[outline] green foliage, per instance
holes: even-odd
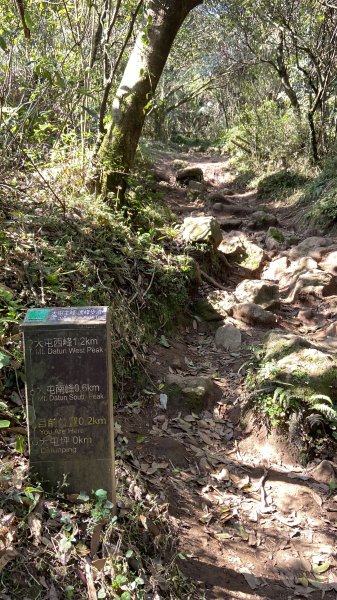
[[[284,107],[273,100],[265,100],[261,105],[245,108],[238,115],[236,125],[224,134],[227,149],[231,154],[235,154],[240,162],[244,160],[246,167],[250,167],[259,173],[268,165],[281,165],[293,162],[295,156],[299,154],[302,142],[302,133],[299,127],[298,122],[292,111],[288,106]]]
[[[276,198],[283,197],[292,193],[298,188],[302,187],[307,181],[307,177],[295,171],[287,170],[282,170],[261,177],[258,181],[257,189],[259,197],[264,199],[267,198]]]
[[[306,219],[315,224],[326,227],[330,227],[337,223],[337,177],[328,178],[324,172],[309,186],[308,186],[304,194],[304,202],[312,206],[306,211]]]
[[[164,250],[173,242],[171,222],[172,218],[157,196],[150,191],[150,182],[131,188],[124,209],[110,208],[99,198],[95,199],[81,191],[81,180],[73,166],[65,161],[64,167],[57,171],[52,185],[61,187],[67,213],[65,218],[63,206],[50,205],[49,193],[42,194],[31,186],[31,195],[39,194],[41,211],[36,213],[34,204],[8,196],[5,206],[8,215],[15,215],[15,220],[8,219],[2,233],[3,242],[6,247],[6,266],[0,282],[0,314],[3,321],[5,346],[0,358],[8,364],[3,370],[5,380],[10,374],[9,392],[16,384],[16,377],[8,362],[11,356],[21,363],[22,356],[18,341],[11,343],[11,337],[23,315],[23,302],[29,306],[110,305],[112,309],[112,342],[116,385],[122,389],[124,378],[134,374],[135,365],[142,361],[144,344],[155,338],[157,328],[165,326],[173,314],[176,318],[182,306],[186,306],[189,285],[194,275],[194,269],[188,257],[170,255]]]
[[[266,417],[271,426],[278,426],[288,429],[291,440],[297,445],[307,436],[307,441],[318,432],[325,432],[334,438],[337,425],[337,406],[333,388],[337,370],[329,355],[325,355],[312,349],[306,339],[293,336],[283,337],[275,333],[269,335],[264,345],[255,351],[255,359],[246,376],[246,384],[252,391],[250,395],[253,406],[256,411]]]
[[[291,418],[293,413],[302,415],[302,425],[306,419],[311,428],[316,425],[330,424],[337,425],[337,406],[334,406],[330,397],[320,394],[316,394],[308,395],[305,391],[293,386],[289,388],[278,385],[272,394],[263,394],[258,396],[257,404],[261,412],[267,416],[270,420],[271,425],[285,425]]]

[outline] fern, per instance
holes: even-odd
[[[315,406],[317,400],[323,400],[325,404],[333,405],[333,403],[330,397],[322,394],[314,394],[309,397],[303,398],[303,399],[306,403],[312,405],[310,406]]]
[[[324,419],[322,415],[323,414],[314,413],[312,413],[306,417],[306,419],[309,424],[310,428],[314,428],[315,426],[319,427],[320,426],[324,423]]]
[[[337,412],[336,408],[320,403],[322,404],[318,403],[313,405],[313,409],[318,412],[320,413],[330,421],[337,421]]]

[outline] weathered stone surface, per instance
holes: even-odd
[[[298,321],[306,325],[314,325],[316,321],[317,315],[317,311],[312,309],[303,309],[298,312],[297,317]],[[320,315],[320,318],[322,318],[322,315]]]
[[[320,248],[328,246],[332,243],[332,239],[327,237],[322,237],[314,236],[305,239],[296,246],[292,247],[289,254],[290,258],[294,259],[302,257],[306,257],[311,256],[315,259]]]
[[[197,194],[203,194],[206,190],[206,186],[203,182],[192,180],[191,179],[188,183],[188,188],[190,192]]]
[[[270,308],[276,305],[279,300],[279,292],[278,285],[270,282],[258,280],[243,280],[237,287],[234,293],[240,303],[244,303],[251,302],[259,305],[265,308]]]
[[[222,234],[218,221],[213,217],[189,217],[184,219],[182,227],[182,236],[184,241],[194,243],[192,242],[201,243],[210,243],[215,247],[219,246],[222,240]]]
[[[217,249],[228,257],[234,256],[240,252],[244,251],[244,242],[246,238],[245,234],[239,231],[232,231],[225,235],[224,235],[223,239],[221,243]]]
[[[281,287],[294,284],[298,276],[302,274],[307,273],[308,271],[317,269],[318,265],[316,261],[312,257],[304,256],[306,257],[301,257],[292,261],[284,272],[283,276],[280,281]]]
[[[285,238],[285,237],[281,231],[275,227],[269,227],[266,237],[265,242],[266,246],[268,250],[275,250],[279,249],[283,244],[284,246]]]
[[[245,251],[243,255],[239,259],[237,262],[243,267],[251,271],[252,272],[259,271],[263,263],[264,259],[264,252],[262,248],[255,244],[249,241],[245,241],[244,246]]]
[[[312,478],[321,483],[329,485],[332,481],[337,481],[337,465],[328,460],[323,460],[318,464],[308,470],[308,475]]]
[[[222,314],[205,298],[199,298],[195,303],[194,307],[194,311],[197,316],[204,321],[209,322],[219,321],[223,320],[224,314]]]
[[[224,317],[231,314],[233,310],[233,306],[237,303],[235,296],[231,293],[224,290],[214,290],[207,295],[207,302],[216,312],[218,314]]]
[[[61,308],[29,309],[23,325],[25,348],[27,392],[27,411],[29,422],[30,466],[46,486],[53,488],[67,475],[67,492],[78,493],[82,490],[89,492],[101,488],[108,491],[110,498],[114,501],[115,491],[114,470],[111,357],[109,326],[110,319],[107,307],[75,307]]]
[[[211,400],[214,393],[214,385],[211,379],[204,377],[187,376],[185,377],[173,374],[166,375],[166,380],[164,390],[168,397],[168,409],[173,408],[179,409],[188,408],[189,410],[200,411],[205,407],[208,400]]]
[[[188,185],[189,181],[192,180],[200,182],[202,182],[204,178],[202,169],[198,167],[193,167],[189,166],[178,170],[176,174],[176,180],[180,183],[187,185]]]
[[[223,231],[230,231],[235,230],[242,225],[242,219],[238,218],[234,218],[228,217],[226,218],[222,218],[219,222],[220,226]]]
[[[306,272],[298,274],[294,274],[291,278],[291,281],[288,280],[288,285],[282,290],[286,292],[287,296],[285,301],[289,304],[299,298],[303,299],[309,296],[321,298],[325,296],[335,294],[337,291],[337,287],[335,277],[330,273],[317,269],[313,269]],[[285,279],[283,277],[280,283],[281,285]]]
[[[282,381],[293,384],[289,393],[295,396],[306,398],[318,394],[329,396],[333,399],[336,395],[337,361],[335,355],[314,346],[311,342],[300,336],[285,334],[281,331],[274,331],[266,341],[264,357],[262,363],[262,368],[258,374],[258,378],[262,381]]]
[[[250,227],[257,229],[264,229],[271,226],[277,225],[278,221],[277,217],[273,214],[262,211],[255,211],[251,216]]]
[[[292,353],[296,350],[303,348],[310,348],[314,347],[312,343],[304,337],[292,334],[288,334],[281,330],[276,330],[270,334],[265,341],[265,359],[275,359],[279,358],[283,355]]]
[[[263,270],[261,275],[261,279],[273,281],[279,282],[287,268],[289,260],[285,256],[274,260]]]
[[[320,263],[319,265],[321,269],[334,275],[337,275],[337,251],[327,253],[324,258]]]
[[[281,358],[277,362],[275,366],[276,370],[279,370],[287,379],[294,373],[302,372],[303,378],[304,383],[309,378],[315,380],[320,377],[324,376],[327,372],[331,370],[332,362],[331,356],[315,348],[300,348]]]
[[[242,338],[241,331],[233,325],[229,324],[225,324],[217,329],[215,336],[215,344],[217,348],[223,348],[226,350],[236,352],[240,350]]]
[[[225,195],[225,193],[221,191],[215,191],[217,192],[212,192],[207,195],[207,200],[211,203],[216,203],[224,205],[233,205],[233,201]]]
[[[225,235],[218,249],[221,252],[241,266],[253,272],[259,270],[264,260],[264,253],[263,249],[249,240],[243,232],[233,231]]]
[[[267,311],[260,306],[256,304],[252,303],[241,303],[243,304],[238,304],[233,307],[233,316],[234,318],[252,326],[257,325],[263,327],[274,327],[277,323],[277,319],[275,315],[271,312]]]

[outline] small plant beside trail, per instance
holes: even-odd
[[[293,336],[277,339],[277,334],[271,334],[262,348],[256,352],[256,361],[248,373],[246,379],[247,388],[252,391],[247,395],[246,406],[251,407],[267,421],[270,427],[277,427],[288,432],[290,442],[297,448],[315,445],[315,439],[327,436],[337,440],[337,407],[332,384],[336,375],[336,367],[327,356],[327,362],[324,354],[313,349],[307,349],[307,342]],[[331,391],[329,396],[326,391]]]
[[[3,540],[1,586],[2,592],[12,599],[21,598],[23,593],[28,598],[40,598],[47,588],[54,591],[54,597],[75,598],[85,597],[101,599],[140,600],[150,593],[154,594],[162,590],[169,591],[167,598],[193,597],[193,586],[189,585],[179,570],[179,560],[175,544],[174,528],[167,513],[167,505],[159,505],[154,495],[146,494],[140,483],[120,459],[117,474],[120,482],[117,509],[108,501],[106,491],[101,489],[89,494],[83,492],[77,495],[67,496],[67,482],[62,482],[56,494],[46,494],[41,485],[32,485],[25,481],[26,463],[16,459],[16,479],[10,476],[9,463],[2,467],[0,484],[1,492],[0,518],[1,534]]]

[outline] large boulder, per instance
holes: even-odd
[[[337,375],[336,362],[331,355],[315,348],[300,348],[277,360],[272,366],[269,373],[266,372],[266,378],[281,380],[290,383],[294,381],[304,387],[308,386],[308,391],[310,394],[309,387],[314,392],[323,394],[329,396],[332,394],[332,387],[336,385]]]
[[[252,303],[257,304],[266,309],[270,308],[278,304],[279,300],[279,290],[278,285],[267,281],[255,280],[247,280],[242,281],[237,287],[234,293],[237,300],[241,303]]]
[[[242,338],[241,331],[232,324],[225,324],[217,329],[215,335],[215,344],[217,348],[222,348],[230,352],[236,352],[240,350]]]
[[[324,460],[307,470],[309,476],[317,481],[328,485],[332,483],[332,482],[336,483],[337,479],[337,465],[329,460]]]
[[[262,248],[250,241],[244,233],[237,231],[233,231],[227,234],[224,234],[224,238],[218,248],[220,252],[226,255],[228,259],[236,262],[236,263],[252,272],[259,271],[264,261],[264,252]]]
[[[178,170],[176,174],[176,181],[184,185],[188,185],[189,181],[193,180],[195,181],[202,182],[204,178],[202,169],[198,167],[193,167],[189,166]]]
[[[262,210],[251,213],[251,220],[249,226],[255,229],[265,229],[271,226],[274,226],[278,224],[278,220],[275,215]]]
[[[320,268],[329,273],[334,274],[332,275],[337,275],[337,251],[333,251],[326,254],[323,259],[320,263]]]
[[[310,256],[316,259],[321,256],[321,249],[332,244],[332,238],[315,236],[307,238],[292,248],[289,254],[290,258],[295,259],[297,258]]]
[[[233,310],[233,308],[237,302],[235,296],[231,293],[224,290],[215,290],[207,294],[207,303],[220,315],[224,317],[231,314]]]
[[[266,280],[274,281],[279,282],[282,277],[287,269],[288,265],[288,260],[286,256],[284,256],[270,262],[270,264],[263,270],[261,275],[261,279]]]
[[[204,194],[206,190],[206,186],[204,182],[196,181],[191,179],[188,183],[188,190],[190,194],[194,197]]]
[[[304,300],[310,297],[314,297],[321,298],[329,295],[336,294],[337,290],[336,278],[330,273],[317,269],[313,269],[297,274],[293,275],[291,279],[283,289],[287,295],[284,302],[291,303],[298,299]],[[285,282],[283,277],[280,283]]]
[[[257,383],[274,382],[277,387],[282,382],[292,385],[286,387],[290,396],[307,402],[310,397],[317,394],[321,394],[335,399],[336,395],[337,369],[337,361],[336,356],[314,345],[303,337],[289,334],[275,330],[266,340],[264,351],[257,374]]]
[[[207,401],[212,400],[215,393],[215,387],[213,381],[210,379],[205,377],[183,376],[172,374],[166,376],[165,387],[164,385],[163,392],[168,396],[168,410],[173,409],[182,410],[187,409],[190,411],[200,411],[206,408]]]
[[[272,313],[264,309],[260,306],[256,304],[250,302],[248,303],[244,303],[236,304],[233,308],[233,314],[232,312],[234,318],[252,326],[256,325],[262,327],[274,327],[277,323],[277,317]]]
[[[182,227],[182,236],[184,241],[191,243],[211,243],[215,248],[218,247],[222,240],[222,233],[218,222],[214,217],[204,216],[192,217],[185,218]]]

